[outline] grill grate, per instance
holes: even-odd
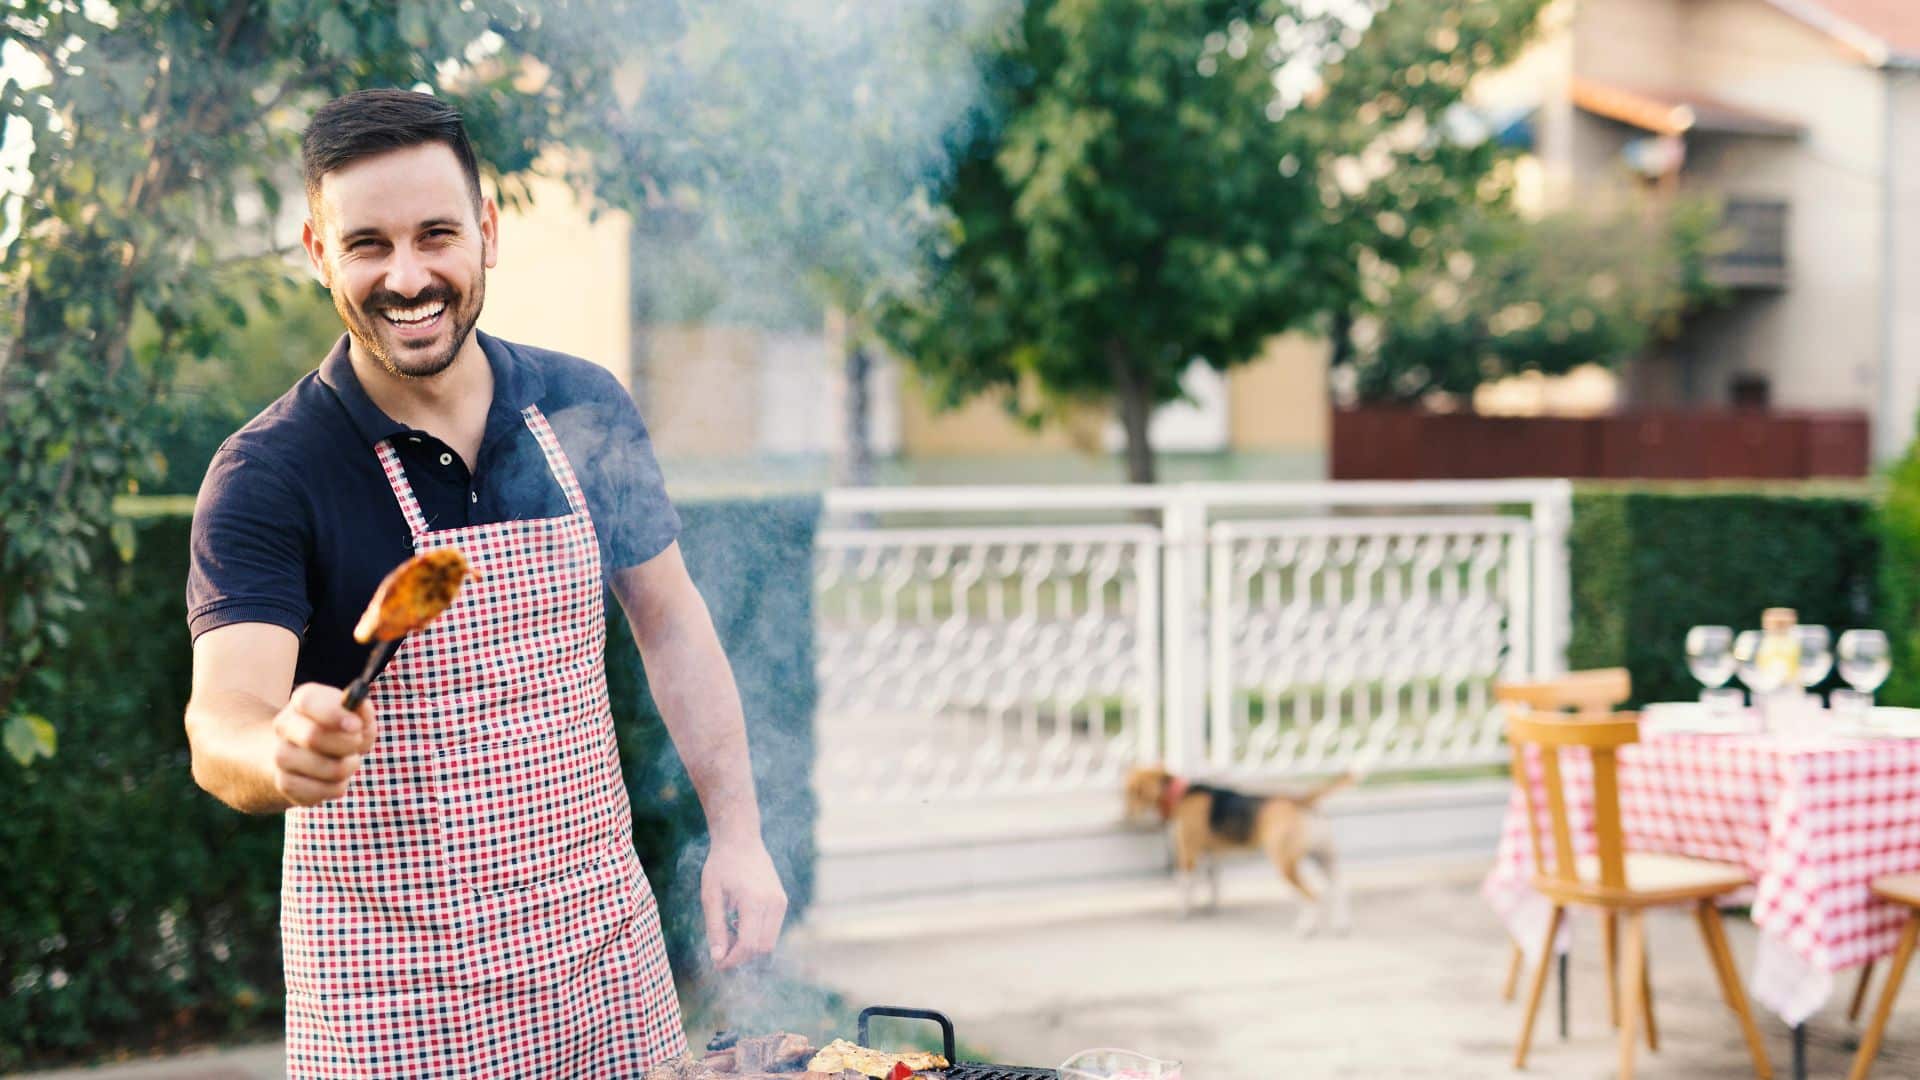
[[[1058,1073],[1052,1069],[973,1063],[959,1063],[939,1074],[947,1080],[1058,1080]]]

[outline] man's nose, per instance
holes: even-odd
[[[395,250],[389,262],[384,283],[387,290],[403,297],[414,297],[431,284],[432,276],[423,258],[410,247],[403,247]]]

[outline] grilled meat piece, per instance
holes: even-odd
[[[923,1051],[897,1051],[866,1048],[840,1038],[817,1053],[808,1064],[809,1069],[826,1072],[853,1072],[868,1078],[886,1078],[897,1063],[904,1063],[911,1069],[919,1071],[943,1068],[950,1064],[941,1055]]]
[[[473,572],[460,550],[442,547],[417,554],[389,573],[381,583],[354,630],[355,640],[362,643],[395,640],[424,626],[451,604],[463,580]]]

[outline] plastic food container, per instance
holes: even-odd
[[[1160,1059],[1129,1050],[1103,1048],[1082,1051],[1067,1059],[1059,1068],[1060,1080],[1182,1080],[1180,1062]]]

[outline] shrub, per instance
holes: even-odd
[[[103,551],[72,643],[25,690],[31,708],[56,722],[59,752],[26,768],[0,754],[0,1017],[0,1071],[107,1051],[224,1035],[275,1021],[283,1003],[278,934],[280,819],[236,814],[194,786],[182,723],[191,655],[181,611],[188,521],[182,514],[138,518],[136,555],[129,563]],[[683,547],[733,664],[747,713],[767,835],[797,915],[810,897],[812,878],[811,722],[814,699],[810,570],[816,499],[685,503]],[[609,679],[639,849],[660,902],[677,974],[697,978],[702,929],[697,901],[703,818],[652,703],[624,620],[609,608]]]
[[[1686,630],[1696,624],[1726,624],[1738,629],[1756,627],[1764,607],[1794,606],[1802,622],[1828,625],[1836,635],[1851,627],[1880,625],[1896,637],[1910,640],[1911,615],[1895,626],[1875,603],[1880,554],[1874,503],[1865,496],[1589,490],[1577,493],[1570,541],[1574,590],[1569,667],[1626,666],[1632,672],[1635,703],[1694,699],[1700,688],[1687,671],[1683,649]]]

